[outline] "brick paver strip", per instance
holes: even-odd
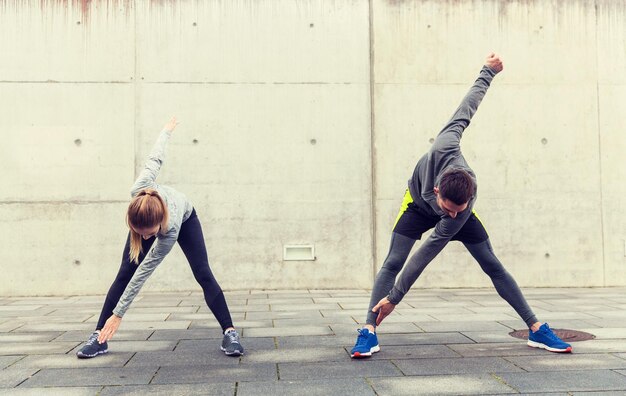
[[[378,396],[413,396],[417,394],[422,395],[455,395],[502,394],[513,394],[518,393],[510,387],[502,383],[492,376],[488,374],[482,374],[480,375],[458,375],[436,376],[426,376],[395,378],[374,378],[370,380]]]
[[[521,392],[543,392],[566,391],[611,391],[615,390],[626,391],[626,377],[616,372],[608,370],[563,371],[557,371],[551,370],[549,376],[544,372],[520,373],[500,373],[499,376],[508,384]]]
[[[507,357],[506,359],[523,369],[527,371],[539,371],[544,372],[554,370],[562,371],[569,370],[587,370],[610,369],[626,369],[626,360],[618,358],[620,357],[604,354],[579,354],[575,353],[571,354],[548,355],[528,357]]]
[[[360,360],[351,360],[347,354],[344,361],[337,362],[315,363],[279,363],[278,366],[281,380],[310,380],[322,378],[360,378],[386,376],[401,376],[402,374],[390,361]]]
[[[145,396],[160,395],[167,396],[190,395],[230,396],[235,395],[235,382],[230,383],[216,384],[186,384],[164,385],[140,385],[118,386],[106,386],[97,396],[115,396],[119,395],[130,396]]]
[[[19,386],[30,387],[71,386],[121,385],[130,384],[148,384],[158,369],[154,366],[152,367],[110,368],[99,368],[47,369],[43,369]]]
[[[523,370],[511,363],[499,357],[482,357],[478,358],[446,358],[444,359],[436,358],[425,360],[420,359],[402,360],[395,360],[394,362],[401,371],[408,376],[417,375],[436,375],[459,374],[474,374],[504,372],[521,372]]]
[[[67,353],[77,346],[78,342],[33,342],[29,343],[13,342],[0,343],[0,355],[9,355],[32,354],[44,354]]]
[[[373,356],[372,359],[376,360],[403,359],[421,359],[444,358],[458,358],[461,356],[444,345],[404,345],[400,346],[381,346],[381,351]],[[420,364],[426,364],[427,360],[422,360]],[[351,347],[346,349],[351,349]]]
[[[112,342],[123,341],[146,341],[156,330],[134,330],[122,329],[115,333],[115,334]],[[85,342],[93,331],[95,327],[95,322],[93,328],[86,331],[81,330],[73,331],[68,331],[63,333],[54,339],[54,342],[61,341],[68,341]]]
[[[126,365],[128,367],[151,367],[158,366],[162,367],[169,366],[193,366],[197,367],[211,365],[221,365],[226,367],[230,367],[239,365],[240,359],[235,357],[227,357],[218,349],[214,349],[191,353],[190,351],[175,352],[139,352],[134,355]]]
[[[277,375],[276,364],[267,364],[241,364],[237,366],[210,365],[177,367],[173,366],[165,367],[161,367],[151,384],[171,384],[214,383],[243,381],[247,382],[254,381],[272,381],[278,379]]]
[[[30,355],[16,363],[11,367],[22,368],[78,368],[101,367],[107,367],[111,368],[118,367],[122,367],[130,360],[133,355],[132,353],[110,353],[100,356],[96,359],[79,359],[72,353],[70,354],[40,355]]]
[[[199,350],[206,354],[206,351],[218,351],[221,344],[222,338],[210,339],[184,340],[179,341],[175,349],[176,352],[197,353]],[[276,343],[274,338],[258,338],[254,337],[248,338],[243,337],[239,339],[246,351],[271,350],[276,349]]]
[[[3,389],[1,393],[7,396],[99,396],[99,391],[103,388],[102,386],[88,387],[64,387],[43,387],[39,388],[35,387],[31,388],[22,387],[14,388],[7,392]]]
[[[354,379],[325,379],[306,381],[291,381],[285,380],[269,382],[244,382],[240,383],[237,389],[237,396],[287,396],[298,395],[317,396],[340,395],[374,396],[375,394],[365,379],[360,378]]]

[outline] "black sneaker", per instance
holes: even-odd
[[[97,339],[99,334],[98,332],[93,332],[86,343],[76,354],[78,358],[92,358],[100,354],[104,354],[108,352],[108,346],[107,342],[100,344]]]
[[[221,347],[221,349],[226,355],[231,356],[239,356],[244,354],[244,349],[241,345],[238,333],[234,330],[230,330],[224,335]]]

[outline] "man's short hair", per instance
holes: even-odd
[[[475,195],[476,187],[473,179],[467,171],[460,169],[453,169],[445,172],[441,177],[438,185],[440,197],[451,201],[457,205],[462,205],[470,201],[471,198]]]

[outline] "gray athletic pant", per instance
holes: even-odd
[[[537,320],[514,279],[506,270],[495,255],[488,239],[474,244],[463,243],[469,252],[477,261],[483,270],[491,279],[499,295],[510,304],[526,324],[531,327]],[[389,291],[393,288],[397,276],[403,267],[416,240],[397,233],[393,231],[389,252],[380,271],[377,276],[373,288],[366,323],[375,327],[377,314],[372,312],[372,308],[383,298],[388,295]],[[408,265],[416,269],[419,276],[425,268],[427,264],[415,262],[415,253],[408,261]]]

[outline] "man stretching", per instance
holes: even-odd
[[[451,240],[461,241],[491,279],[499,295],[511,305],[530,329],[528,345],[532,347],[543,348],[553,352],[572,352],[572,347],[556,336],[546,323],[539,322],[525,300],[516,282],[503,266],[493,252],[487,232],[473,209],[476,199],[476,176],[461,153],[460,142],[463,133],[482,100],[492,80],[504,68],[499,56],[492,53],[488,57],[477,79],[451,118],[438,135],[431,148],[417,163],[393,229],[389,253],[374,283],[365,327],[359,331],[356,343],[350,354],[353,358],[368,357],[380,350],[375,330],[382,320],[394,310],[425,268],[446,245]],[[422,233],[434,227],[433,231],[407,263],[397,282],[396,278],[403,266],[416,240],[421,239]]]

